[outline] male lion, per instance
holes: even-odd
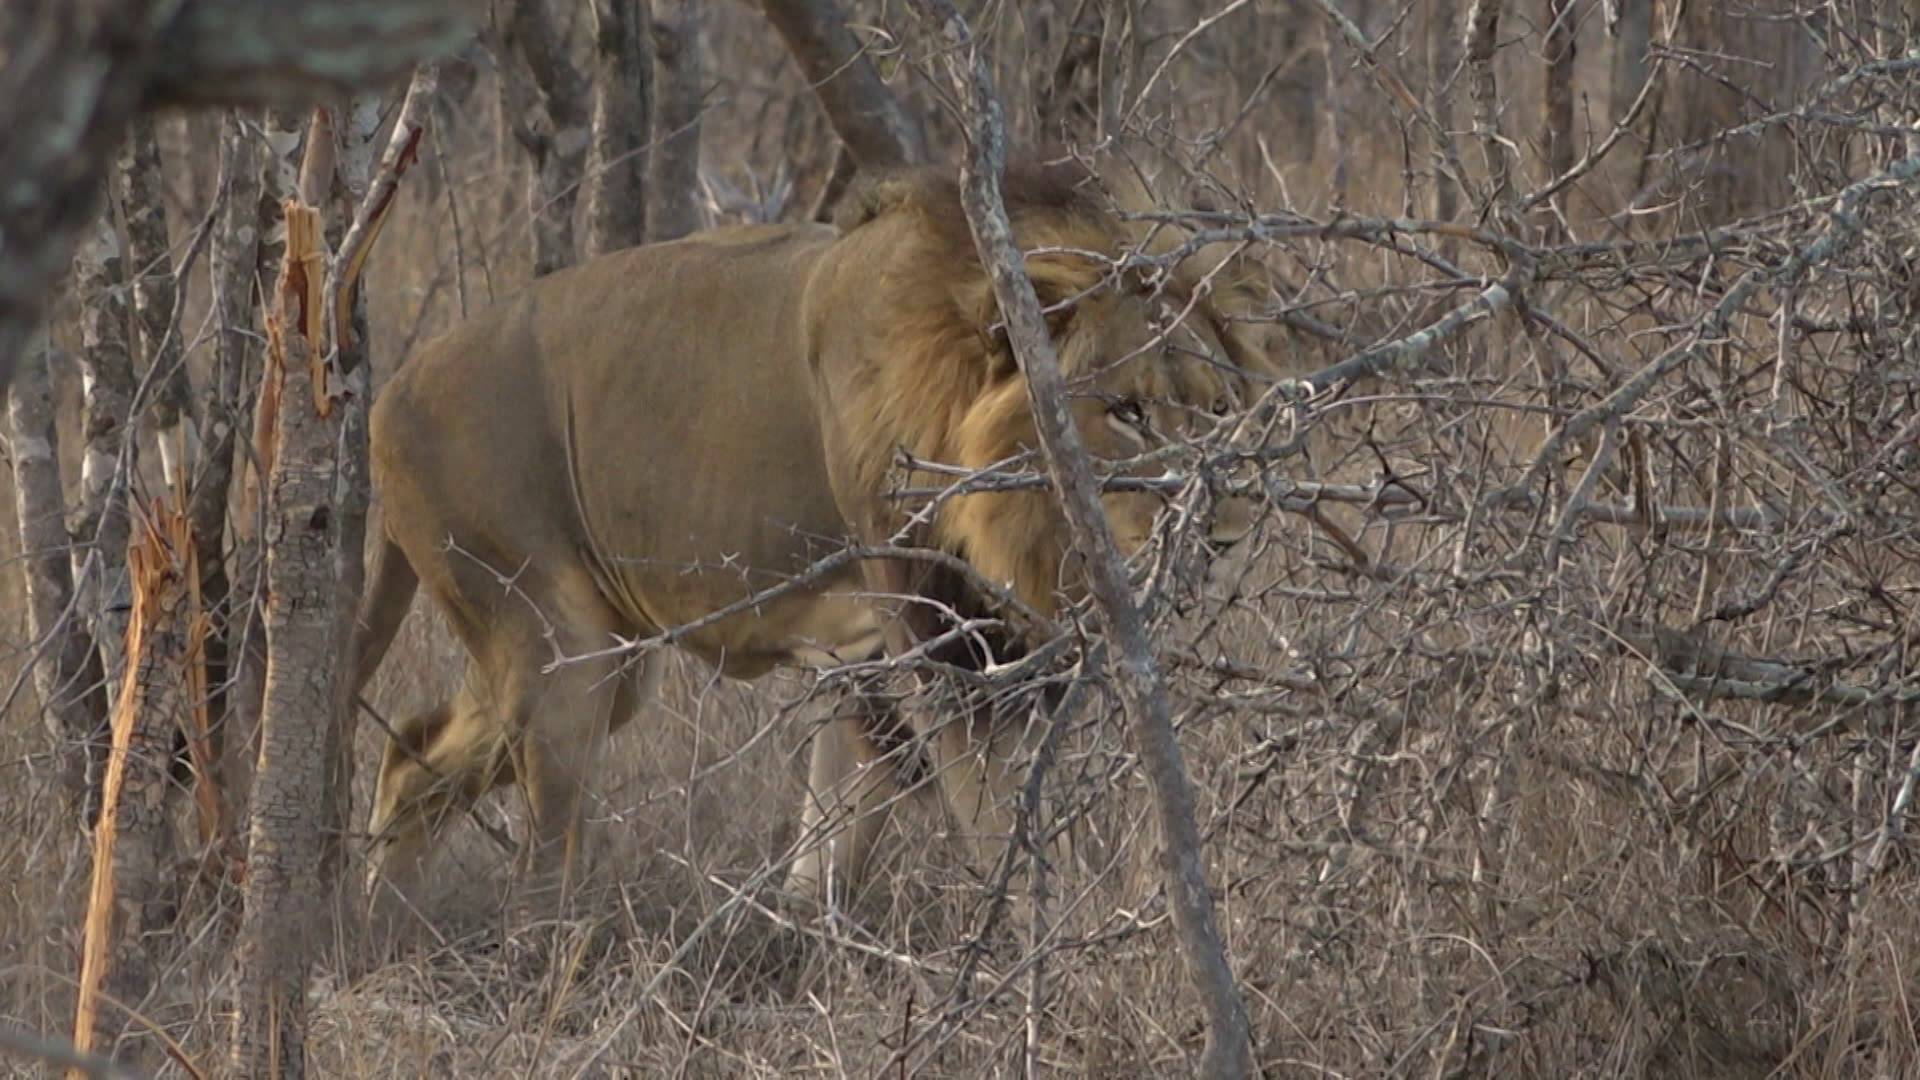
[[[371,412],[372,467],[383,532],[360,617],[356,687],[376,670],[421,582],[470,655],[456,699],[403,721],[383,757],[372,814],[375,876],[416,874],[440,823],[494,786],[516,779],[529,800],[533,881],[551,887],[572,867],[584,796],[609,739],[658,681],[658,653],[628,672],[609,646],[687,625],[790,578],[847,541],[887,544],[914,509],[886,496],[895,454],[982,470],[1036,445],[1025,382],[1006,341],[951,178],[924,170],[872,182],[833,226],[745,226],[618,252],[557,273],[421,348],[386,385]],[[1068,169],[1017,169],[1005,185],[1010,213],[1074,393],[1070,411],[1089,450],[1105,459],[1135,459],[1165,440],[1212,429],[1273,369],[1247,324],[1222,315],[1232,275],[1161,280],[1113,269],[1128,246],[1125,231]],[[778,665],[860,660],[908,649],[940,632],[939,611],[984,610],[981,593],[949,566],[869,559],[686,631],[675,643],[732,678],[754,679]],[[1081,590],[1052,494],[1030,489],[969,494],[946,502],[911,538],[957,558],[1043,616]],[[875,763],[900,737],[889,718],[870,712],[838,719],[814,737],[804,826],[853,822],[837,840],[796,860],[787,883],[798,892],[858,881],[893,771]],[[1012,823],[1010,749],[994,724],[917,722],[952,810],[1004,844]],[[1130,553],[1150,538],[1164,495],[1138,487],[1103,496],[1119,544]],[[1231,542],[1247,530],[1245,507],[1217,515],[1216,537]],[[883,605],[905,594],[939,601]]]

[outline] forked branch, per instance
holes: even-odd
[[[1151,785],[1162,839],[1161,864],[1174,921],[1190,978],[1205,1005],[1207,1034],[1201,1069],[1207,1077],[1241,1077],[1254,1075],[1248,1023],[1216,921],[1203,866],[1193,801],[1156,656],[1099,499],[1099,484],[1067,410],[1064,381],[1037,297],[1015,242],[999,185],[1005,168],[1005,123],[991,77],[977,51],[968,26],[949,0],[915,0],[913,7],[937,32],[942,64],[959,101],[970,151],[961,171],[961,202],[1027,385],[1040,442],[1104,627],[1114,646],[1119,689]]]

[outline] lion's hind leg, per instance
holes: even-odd
[[[621,622],[594,590],[587,575],[560,573],[530,592],[528,613],[502,617],[493,628],[496,691],[510,757],[530,814],[529,842],[525,854],[526,877],[517,905],[522,915],[550,915],[563,911],[585,865],[585,819],[605,759],[610,731],[617,715],[623,720],[634,709],[638,680],[621,670],[622,655],[593,655],[610,647]]]

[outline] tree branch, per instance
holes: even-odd
[[[1207,1032],[1200,1072],[1207,1077],[1241,1077],[1254,1075],[1248,1022],[1215,919],[1203,865],[1192,796],[1153,646],[1133,595],[1101,503],[1091,464],[1067,411],[1064,381],[1038,299],[1013,236],[999,185],[1005,166],[1005,123],[993,83],[964,20],[948,0],[915,0],[913,7],[939,33],[941,59],[959,100],[970,148],[962,173],[962,204],[1027,384],[1037,431],[1105,630],[1115,646],[1119,689],[1153,792],[1162,845],[1161,867],[1189,978],[1203,999]]]
[[[450,52],[469,35],[476,0],[9,0],[0,12],[0,215],[0,386],[9,379],[18,351],[30,338],[46,293],[66,269],[80,234],[97,211],[100,187],[131,118],[143,111],[171,105],[219,106],[332,100],[355,88],[380,84],[407,71],[418,60]]]
[[[150,104],[207,106],[298,105],[346,97],[358,90],[377,88],[405,76],[421,58],[443,56],[464,45],[473,33],[473,0],[187,0],[159,37],[148,91]]]
[[[894,98],[832,0],[761,0],[761,6],[822,104],[835,131],[862,167],[913,165],[926,159],[926,144],[917,120]]]

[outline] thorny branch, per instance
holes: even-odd
[[[1005,167],[1005,122],[993,82],[965,21],[947,0],[915,0],[919,16],[938,31],[942,63],[960,103],[971,151],[962,169],[962,203],[1027,385],[1040,441],[1104,627],[1114,646],[1118,678],[1134,738],[1154,789],[1163,874],[1190,980],[1203,1000],[1207,1037],[1200,1068],[1209,1077],[1252,1076],[1254,1069],[1248,1021],[1217,924],[1203,863],[1193,800],[1154,647],[1133,596],[1098,494],[1091,464],[1067,410],[1064,382],[1040,305],[1014,241],[999,186]]]
[[[1129,582],[1191,777],[1216,911],[1228,921],[1262,1063],[1283,1071],[1501,1073],[1541,1059],[1564,1071],[1775,1069],[1811,1053],[1908,1061],[1896,1017],[1910,981],[1916,791],[1916,517],[1914,136],[1920,93],[1907,10],[1890,5],[1477,3],[1256,5],[1129,3],[999,7],[981,32],[1019,141],[1064,135],[1073,154],[1108,152],[1190,186],[1123,215],[1165,242],[1114,262],[1153,279],[1230,247],[1272,269],[1271,291],[1233,323],[1269,337],[1286,368],[1264,402],[1219,426],[1277,432],[1259,452],[1211,436],[1112,465],[1167,470],[1149,479],[1089,470],[1080,491],[1154,491],[1170,508]],[[881,1075],[919,1063],[1042,1070],[1090,1045],[1171,1060],[1198,1047],[1201,1024],[1163,1031],[1165,990],[1181,978],[1173,898],[1142,865],[1153,818],[1144,762],[1100,707],[1064,716],[1052,768],[1029,779],[1067,809],[1024,829],[1093,821],[1112,857],[1045,867],[1046,903],[1024,940],[1007,941],[1009,862],[963,889],[916,877],[891,902],[969,903],[957,945],[929,941],[918,911],[835,910],[817,924],[768,904],[758,890],[827,829],[764,844],[740,871],[695,848],[665,852],[704,906],[618,990],[572,998],[623,1001],[580,1053],[610,1061],[665,1019],[693,1071],[715,1017],[775,1015],[783,1037],[816,1038],[803,1021],[700,969],[749,917],[811,940],[862,978],[834,986],[895,1010],[894,1034],[854,1047],[836,999],[811,1050],[846,1073]],[[632,658],[872,558],[921,559],[1001,602],[904,655],[832,666],[766,711],[704,674],[666,692],[699,740],[731,740],[604,813],[634,821],[681,808],[706,831],[720,827],[696,799],[732,799],[836,684],[935,668],[969,694],[1008,700],[1034,683],[1111,702],[1125,667],[1089,658],[1084,609],[1041,621],[955,558],[905,544],[843,550],[783,581],[747,580],[727,610],[591,654]],[[804,75],[734,71],[731,16],[708,12],[702,130],[708,160],[734,152],[737,102],[773,87],[861,90],[831,122],[870,141],[877,160],[926,154],[919,129],[888,128],[877,89],[950,100],[943,80],[878,79],[914,41],[879,21],[844,24]],[[956,497],[1061,486],[1038,454],[979,469],[908,459],[896,497],[924,516]],[[1195,507],[1224,496],[1256,497],[1268,515],[1222,573],[1197,582]],[[448,209],[494,192],[465,165],[502,131],[452,108],[434,146]],[[1014,628],[1049,644],[983,672],[948,670],[934,647]],[[1023,81],[1029,43],[1038,59],[1085,54],[1041,94],[1086,99],[1095,148]],[[1582,61],[1543,131],[1537,75],[1566,45],[1569,19]],[[917,732],[886,751],[886,768],[924,767],[928,740]],[[1576,1057],[1598,1014],[1610,1025],[1607,1066]],[[466,263],[500,241],[468,235],[449,278],[464,301]],[[658,733],[610,744],[654,766]],[[449,314],[430,288],[416,306],[423,328]],[[942,59],[972,86],[972,51],[952,48]],[[1067,1029],[1068,1002],[1111,1027]],[[489,568],[508,595],[527,567]],[[1346,1006],[1389,994],[1392,1016]],[[1326,184],[1329,155],[1358,182]]]

